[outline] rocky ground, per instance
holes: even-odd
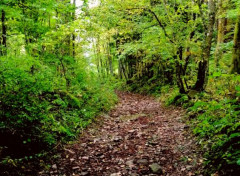
[[[78,176],[139,176],[144,175],[153,176],[157,175],[174,176],[186,176],[201,175],[202,165],[202,159],[199,151],[198,151],[194,140],[187,130],[188,126],[182,122],[182,118],[184,111],[179,108],[165,108],[157,101],[152,97],[129,93],[119,92],[120,103],[107,115],[103,115],[81,135],[79,141],[74,144],[66,146],[61,154],[60,159],[52,163],[50,171],[43,171],[38,174],[43,176],[47,175],[58,176],[69,176],[73,175]]]

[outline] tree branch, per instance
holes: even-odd
[[[149,26],[148,26],[143,29],[140,33],[144,32],[145,30],[155,26],[158,26],[158,24],[154,24]]]
[[[140,10],[145,10],[152,14],[157,21],[159,26],[161,27],[163,31],[165,36],[169,39],[170,42],[174,44],[175,42],[174,41],[170,39],[169,35],[168,35],[164,26],[160,20],[155,12],[148,8],[131,8],[126,10],[137,10],[142,9]]]

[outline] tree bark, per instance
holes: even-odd
[[[219,11],[218,15],[220,16],[218,20],[218,31],[217,44],[215,54],[215,59],[216,69],[219,65],[219,61],[221,60],[223,53],[222,49],[222,45],[224,41],[224,37],[226,25],[226,18],[222,15],[224,15],[226,9],[225,9],[223,5],[224,1],[225,0],[220,0],[219,3]]]
[[[2,37],[1,46],[1,50],[0,55],[6,55],[7,53],[7,27],[5,21],[6,23],[6,15],[4,10],[3,9],[1,15],[2,31]]]
[[[67,72],[63,62],[63,60],[61,57],[60,62],[62,67],[63,75],[66,81],[66,88],[68,89],[70,86],[70,81],[67,77],[67,73],[65,72]]]
[[[199,91],[203,91],[206,87],[208,81],[209,69],[209,60],[212,44],[213,32],[215,21],[215,4],[214,0],[209,0],[209,19],[208,28],[206,33],[205,40],[203,48],[202,59],[199,63],[198,66],[198,71],[197,80],[193,88],[195,90]]]
[[[72,35],[72,55],[74,58],[76,54],[75,49],[75,40],[76,42],[75,30]],[[74,10],[73,15],[72,13],[72,17],[73,19],[71,20],[75,21],[76,17],[76,0],[73,0]]]
[[[121,71],[126,81],[128,80],[126,70],[123,63],[121,59],[119,61],[120,63]]]
[[[111,53],[111,51],[110,38],[108,38],[107,48],[107,52],[109,65],[110,74],[113,76],[113,71],[114,73],[113,68],[113,61]]]
[[[110,54],[108,56],[108,60],[109,66],[110,74],[113,75],[113,67],[112,58]]]
[[[182,65],[179,63],[181,62],[183,58],[182,59],[183,55],[183,47],[179,47],[178,49],[176,59],[175,57],[176,63],[176,71],[177,83],[179,88],[179,92],[183,94],[186,93],[184,86],[183,80],[182,77],[183,72]]]
[[[231,73],[235,73],[240,74],[240,14],[238,14],[238,18],[235,26],[234,41],[234,44],[232,58],[232,62]]]

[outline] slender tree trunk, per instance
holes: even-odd
[[[107,47],[108,58],[109,66],[110,74],[113,75],[113,65],[112,61],[113,63],[111,52],[110,39],[109,37]]]
[[[123,78],[122,74],[123,76],[122,71],[121,61],[119,61],[118,66],[119,64],[118,69],[119,78],[122,79]]]
[[[198,71],[197,80],[194,87],[194,90],[201,91],[203,91],[206,87],[208,81],[209,69],[209,61],[210,53],[212,45],[213,32],[215,21],[215,1],[213,0],[209,0],[209,22],[205,40],[203,50],[202,57],[203,59],[199,62],[198,67]]]
[[[126,72],[126,70],[122,61],[120,60],[119,60],[121,68],[121,71],[126,81],[127,80],[128,80]]]
[[[231,73],[236,73],[240,74],[240,15],[239,13],[238,17],[235,27],[234,40],[234,44],[232,58],[232,64]]]
[[[2,55],[6,55],[7,53],[7,29],[5,21],[6,21],[6,15],[4,10],[3,9],[1,15],[2,31],[2,39],[1,46],[1,50],[0,54]]]
[[[51,15],[49,13],[49,15],[48,19],[49,17],[48,22],[49,28],[51,28]]]
[[[225,9],[223,5],[224,1],[225,0],[219,0],[219,11],[218,16],[220,16],[218,20],[218,31],[217,44],[215,54],[215,63],[217,68],[219,65],[219,61],[221,60],[223,53],[222,49],[222,45],[224,41],[224,37],[226,25],[226,18],[223,16],[225,12]]]
[[[108,60],[109,66],[110,74],[113,75],[113,67],[111,55],[108,55]]]
[[[70,81],[67,77],[66,73],[66,69],[63,62],[63,60],[61,57],[60,62],[62,67],[63,75],[66,81],[66,88],[68,89],[70,86]]]
[[[218,36],[216,49],[215,54],[215,63],[217,68],[219,66],[219,62],[221,59],[223,54],[222,45],[224,41],[225,26],[226,22],[225,24],[226,19],[224,18],[222,18],[218,20]]]
[[[75,30],[72,35],[72,55],[74,58],[76,54],[75,51],[75,39],[76,41]],[[74,10],[73,14],[72,15],[73,21],[75,21],[76,17],[76,0],[73,0]]]
[[[97,37],[96,45],[96,49],[97,55],[99,66],[100,73],[103,78],[105,77],[105,72],[104,69],[105,71],[103,60],[102,59],[100,45],[99,47],[100,43],[99,44],[100,40],[100,36]]]
[[[27,51],[28,53],[28,48],[29,40],[27,28],[26,25],[27,27],[26,23],[26,19],[25,15],[26,15],[25,11],[25,7],[22,7],[22,13],[23,15],[22,20],[24,31],[25,46],[26,53]],[[23,5],[25,2],[25,0],[22,0]]]
[[[104,72],[105,68],[104,70],[104,64],[101,56],[99,56],[100,64],[101,73],[103,78],[105,78],[105,70]]]
[[[99,78],[101,75],[100,67],[98,55],[97,45],[95,41],[94,40],[93,38],[92,41],[93,45],[95,60],[96,64]]]
[[[182,65],[181,66],[180,61],[182,61],[183,51],[183,47],[179,47],[177,53],[177,55],[175,59],[176,59],[176,71],[177,83],[179,88],[179,92],[182,93],[186,93],[184,86],[183,80],[182,77],[183,72]]]

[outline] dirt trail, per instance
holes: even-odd
[[[119,95],[120,103],[108,114],[98,119],[96,123],[89,127],[80,138],[78,142],[72,145],[66,146],[60,160],[52,165],[50,175],[69,175],[82,176],[86,175],[95,176],[130,176],[145,175],[152,176],[157,175],[182,176],[201,175],[196,170],[200,170],[202,161],[191,137],[187,134],[186,130],[187,126],[181,122],[183,111],[179,108],[163,108],[160,103],[150,97],[136,94],[120,92]]]

